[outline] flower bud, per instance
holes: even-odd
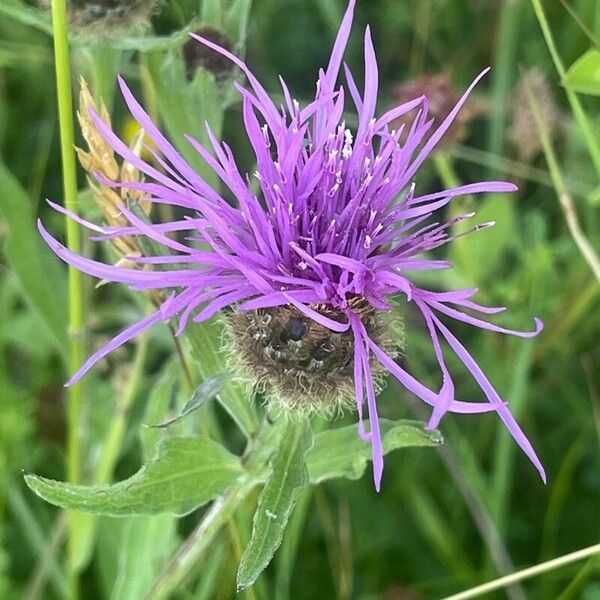
[[[426,74],[393,87],[392,93],[396,102],[401,104],[423,95],[428,99],[428,109],[430,116],[434,118],[437,126],[444,121],[459,100],[459,96],[454,87],[450,73],[444,72],[436,74]],[[449,147],[464,140],[468,134],[468,125],[470,121],[485,111],[487,107],[481,102],[471,102],[460,111],[438,147]]]
[[[192,79],[197,69],[201,68],[212,73],[217,81],[221,81],[227,78],[233,70],[233,64],[227,58],[217,52],[194,39],[190,38],[184,45],[182,49],[188,80]],[[224,32],[214,27],[205,26],[195,31],[196,34],[216,44],[229,51],[232,51],[232,44]]]
[[[547,130],[552,138],[558,137],[565,131],[568,121],[567,117],[559,109],[553,96],[552,90],[544,73],[538,69],[534,68],[522,73],[510,103],[510,125],[507,137],[519,160],[529,163],[542,152],[542,146],[535,121],[528,99],[527,88],[536,99],[539,105],[543,108],[544,120],[547,126]]]
[[[354,337],[351,330],[341,333],[333,331],[305,316],[291,304],[278,307],[245,312],[235,308],[224,317],[225,345],[230,369],[250,388],[263,394],[268,407],[275,413],[288,412],[308,416],[317,413],[332,418],[356,407],[354,383]],[[390,355],[396,356],[403,337],[402,321],[391,312],[377,311],[365,303],[360,317],[371,338]],[[333,320],[344,321],[345,315],[330,306],[318,305],[313,308]],[[382,386],[384,370],[377,361],[372,361],[371,368],[375,384],[378,389]]]

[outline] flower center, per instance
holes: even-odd
[[[292,305],[249,311],[232,310],[225,318],[226,345],[231,367],[253,388],[264,394],[267,403],[278,410],[293,411],[308,414],[320,412],[333,417],[346,409],[355,407],[354,388],[354,336],[351,330],[340,333],[331,330],[305,316]],[[353,303],[355,312],[360,316],[370,337],[392,354],[401,341],[401,328],[399,320],[386,313],[376,311],[362,299]],[[315,305],[314,309],[331,319],[343,322],[347,319],[343,312],[326,305]],[[382,369],[373,361],[371,368],[376,379],[381,379]]]

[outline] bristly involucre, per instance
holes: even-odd
[[[355,407],[354,382],[354,337],[351,330],[336,332],[305,316],[295,306],[285,305],[279,307],[259,309],[254,311],[231,310],[224,313],[224,347],[230,367],[247,386],[250,393],[257,391],[263,393],[271,413],[294,413],[307,417],[316,412],[332,419]],[[353,309],[358,313],[368,333],[389,356],[396,357],[403,345],[403,332],[402,321],[395,311],[376,311],[363,299],[356,297]],[[370,367],[377,391],[382,387],[385,370],[379,362],[371,358]],[[322,314],[339,321],[344,320],[344,313],[327,305],[313,307]]]
[[[138,25],[147,24],[151,15],[157,10],[160,0],[67,0],[67,9],[70,22],[76,31],[83,34],[103,36],[119,30],[123,31]],[[49,6],[52,0],[41,0],[43,4]]]
[[[121,90],[131,112],[159,150],[152,165],[134,154],[96,113],[90,113],[99,131],[114,150],[146,176],[146,182],[127,182],[126,187],[146,193],[151,201],[185,208],[190,216],[172,222],[149,224],[124,207],[120,208],[128,226],[107,226],[97,240],[124,236],[147,236],[165,248],[162,256],[131,257],[143,265],[169,265],[169,270],[130,269],[107,265],[70,252],[40,227],[42,235],[61,259],[98,278],[126,283],[135,290],[160,289],[171,292],[157,311],[124,331],[86,361],[69,383],[78,379],[100,358],[156,322],[178,318],[178,332],[183,332],[189,320],[202,321],[224,310],[259,335],[265,318],[277,319],[280,330],[296,319],[285,336],[306,336],[311,345],[320,337],[339,352],[328,372],[350,374],[360,437],[371,442],[375,485],[379,490],[383,467],[383,454],[376,404],[377,380],[387,370],[408,390],[433,407],[428,427],[436,427],[446,412],[471,413],[495,411],[545,479],[543,467],[519,425],[476,361],[445,324],[447,318],[493,331],[531,337],[543,328],[538,318],[532,332],[511,331],[478,317],[503,311],[473,302],[474,289],[433,291],[417,286],[410,276],[413,271],[451,268],[447,261],[428,258],[422,254],[449,242],[452,222],[439,222],[429,218],[457,196],[482,192],[511,192],[517,186],[499,181],[474,183],[420,196],[413,181],[417,171],[451,125],[473,88],[488,70],[479,75],[440,124],[429,117],[427,97],[418,97],[376,117],[378,69],[369,28],[364,33],[365,85],[361,93],[349,70],[345,67],[345,85],[338,84],[343,54],[349,37],[355,2],[350,0],[326,69],[319,71],[314,102],[301,107],[281,79],[285,106],[277,107],[246,65],[237,57],[206,38],[192,37],[230,60],[244,72],[250,88],[235,84],[242,98],[244,125],[256,157],[259,194],[238,169],[232,150],[209,131],[210,149],[191,137],[187,138],[238,202],[234,206],[192,169],[153,123],[121,79]],[[443,382],[438,390],[423,385],[394,360],[394,351],[377,333],[383,315],[391,311],[393,296],[403,296],[419,310],[430,335]],[[323,374],[313,354],[316,345],[285,346],[283,354],[270,333],[261,350],[276,358],[281,391],[293,389],[284,378],[294,350],[298,353],[293,378],[307,380],[311,372]],[[442,346],[445,341],[482,389],[485,401],[467,401],[457,398]],[[358,114],[358,126],[351,130],[342,120],[349,96]],[[80,222],[96,231],[98,227],[62,209]],[[103,183],[117,187],[124,185],[101,178]],[[362,417],[365,411],[369,418],[368,430]],[[307,385],[320,386],[318,376]]]

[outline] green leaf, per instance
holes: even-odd
[[[573,91],[591,95],[600,96],[600,50],[595,48],[589,50],[577,60],[568,70],[563,80],[563,85]]]
[[[27,26],[31,26],[48,34],[52,35],[52,27],[49,10],[45,11],[40,9],[29,6],[18,0],[3,0],[0,4],[0,15],[13,19]]]
[[[210,147],[210,141],[206,129],[207,122],[217,138],[221,135],[224,108],[221,93],[213,75],[202,69],[197,69],[192,81],[188,81],[184,63],[176,52],[148,54],[147,61],[149,72],[155,91],[159,112],[171,141],[183,155],[187,162],[210,184],[218,187],[218,177],[184,136],[189,135],[197,139],[204,145]]]
[[[128,479],[112,485],[100,486],[74,485],[51,480],[35,475],[26,475],[25,480],[28,486],[43,499],[57,506],[92,513],[116,516],[127,515],[145,515],[169,512],[180,515],[186,514],[223,493],[244,472],[239,459],[230,453],[221,445],[205,437],[175,437],[165,441],[161,446],[157,457]]]
[[[135,598],[143,598],[150,589],[154,580],[160,573],[166,561],[177,545],[176,519],[169,515],[157,516],[135,516],[127,518],[120,542],[120,546],[114,549],[118,558],[116,575],[113,588],[110,596],[111,600],[129,600]]]
[[[284,432],[280,446],[273,459],[271,473],[260,495],[254,518],[251,538],[242,556],[237,575],[237,586],[239,591],[253,584],[262,571],[266,568],[280,544],[291,512],[301,491],[308,483],[308,475],[305,463],[305,457],[313,442],[313,435],[308,422],[298,423],[290,422]]]
[[[67,320],[66,275],[60,264],[43,242],[35,226],[35,216],[32,204],[26,193],[17,180],[8,170],[4,163],[0,160],[0,213],[4,218],[8,227],[4,251],[9,266],[18,278],[19,286],[30,309],[38,315],[50,333],[54,344],[65,358],[68,345],[67,332]]]
[[[193,357],[198,361],[198,365],[202,378],[221,373],[227,370],[225,358],[221,349],[221,325],[217,318],[201,323],[189,323],[186,329],[186,335],[191,345]],[[236,423],[242,432],[248,437],[258,430],[259,422],[256,410],[251,398],[240,383],[234,380],[230,380],[224,385],[222,393],[218,395],[218,400]]]
[[[217,28],[221,28],[222,14],[222,2],[219,0],[202,0],[201,17],[203,25]]]
[[[182,396],[180,366],[176,360],[172,359],[164,365],[156,380],[152,385],[142,420],[146,423],[158,422],[172,406],[180,406],[183,400]],[[143,453],[143,461],[147,462],[156,454],[163,440],[167,439],[168,433],[161,429],[146,427],[140,427],[138,430]]]
[[[355,480],[360,478],[365,470],[367,463],[371,458],[371,445],[363,441],[357,434],[357,430],[355,425],[327,430],[316,435],[314,445],[306,457],[306,462],[311,484],[317,484],[326,480],[341,477]],[[380,425],[383,439],[384,455],[401,447],[439,446],[444,441],[438,430],[426,431],[422,422],[409,420],[395,421],[380,419]]]
[[[502,263],[502,258],[506,251],[518,245],[518,236],[517,217],[515,211],[514,198],[508,194],[488,194],[475,205],[476,215],[465,229],[477,224],[493,222],[494,226],[481,231],[474,232],[457,238],[451,245],[451,254],[450,258],[457,268],[469,281],[481,284],[491,279]]]
[[[230,377],[230,374],[219,374],[208,377],[200,384],[193,393],[191,397],[183,406],[177,416],[161,423],[148,426],[154,428],[165,428],[173,424],[199,408],[209,401],[215,398],[222,390],[225,384]]]

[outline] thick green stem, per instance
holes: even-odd
[[[64,195],[64,204],[69,210],[77,212],[77,184],[74,139],[73,108],[71,86],[66,0],[52,0],[52,14],[60,136]],[[69,266],[69,316],[70,356],[69,365],[72,373],[79,367],[84,358],[83,337],[83,302],[81,273],[76,269]],[[81,479],[81,462],[80,428],[83,391],[81,384],[77,383],[68,389],[68,422],[67,477],[70,482],[75,483]],[[71,513],[69,517],[69,562],[72,571],[70,586],[72,599],[78,596],[77,576],[72,567],[76,554],[77,514]],[[67,248],[76,253],[80,253],[80,227],[74,220],[66,218]]]

